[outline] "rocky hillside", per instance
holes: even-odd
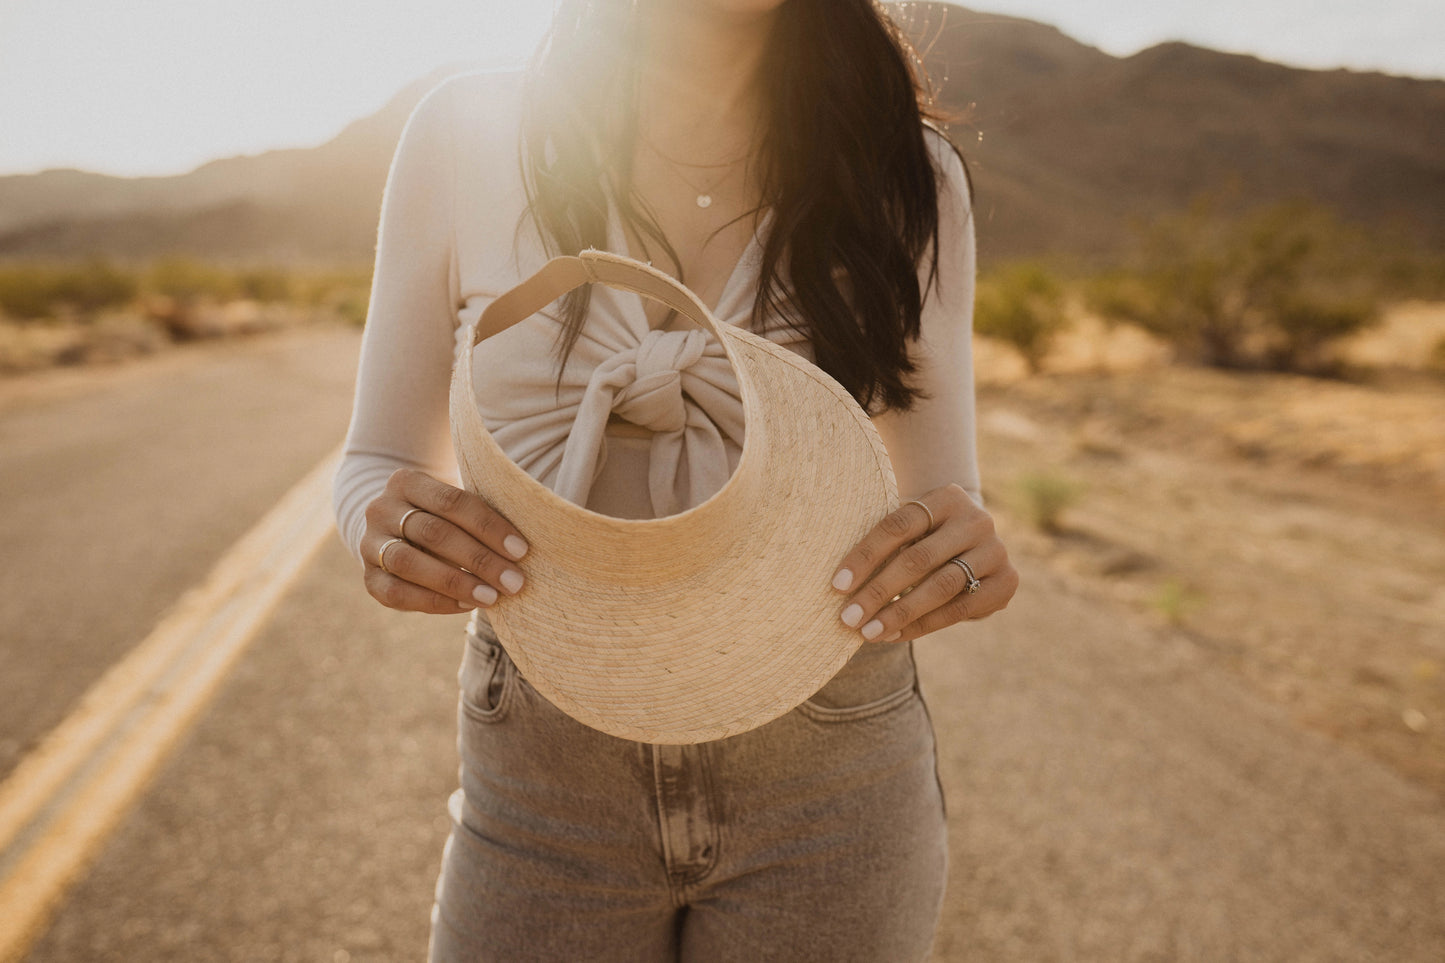
[[[1179,44],[1162,44],[1126,58],[1113,57],[1042,24],[939,4],[910,4],[909,27],[918,39],[945,106],[961,118],[950,128],[972,160],[979,200],[981,250],[986,260],[1049,253],[1106,257],[1127,243],[1138,220],[1182,207],[1202,193],[1222,194],[1241,207],[1295,198],[1314,200],[1353,222],[1388,228],[1422,247],[1445,251],[1445,83],[1359,72],[1302,70]],[[412,106],[439,75],[412,84],[383,109],[320,147],[217,161],[179,177],[126,179],[67,170],[0,179],[0,258],[106,256],[143,257],[170,252],[260,260],[365,260],[372,249],[379,198],[391,149]]]

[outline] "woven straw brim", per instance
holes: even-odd
[[[462,358],[453,384],[454,438],[465,484],[510,520],[530,543],[525,589],[515,597],[502,596],[486,613],[504,647],[532,686],[561,710],[588,726],[623,738],[654,743],[684,744],[719,739],[756,728],[806,701],[840,669],[862,642],[838,617],[843,598],[829,584],[842,558],[897,502],[896,484],[885,448],[863,410],[831,377],[798,355],[738,327],[714,323],[738,378],[746,425],[742,454],[729,482],[705,502],[678,515],[646,520],[613,518],[567,502],[515,465],[485,430],[471,395],[470,351]]]

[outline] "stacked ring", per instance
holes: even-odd
[[[412,507],[405,512],[401,517],[398,527],[398,533],[401,538],[405,539],[405,525],[410,516],[415,513],[423,511],[418,507]]]
[[[964,572],[968,580],[963,591],[968,594],[975,594],[981,586],[981,581],[975,574],[968,562],[961,555],[953,558],[949,559],[949,563],[958,565]]]
[[[386,551],[393,545],[397,543],[407,544],[406,539],[398,537],[393,537],[382,543],[378,551],[378,565],[381,570],[389,575],[393,574],[386,564]]]
[[[936,523],[933,514],[926,504],[917,499],[911,499],[903,504],[911,504],[916,505],[924,510],[928,518],[928,527],[925,534],[930,534],[936,526]]]

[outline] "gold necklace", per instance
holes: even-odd
[[[748,158],[750,150],[728,161],[714,164],[700,164],[678,161],[662,151],[652,142],[651,138],[644,135],[643,139],[646,145],[661,159],[673,167],[675,174],[696,192],[696,203],[699,208],[705,209],[710,207],[713,202],[712,192],[724,182],[732,173],[732,169],[740,162]],[[709,186],[700,186],[682,172],[681,167],[689,167],[705,169],[728,168]]]

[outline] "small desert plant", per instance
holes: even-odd
[[[975,330],[983,335],[1000,339],[1012,345],[1023,357],[1031,373],[1037,373],[1059,334],[1067,328],[1068,323],[1063,306],[1063,293],[1061,287],[1040,264],[1028,262],[1012,265],[986,277],[980,282],[975,309]]]
[[[1016,480],[1016,489],[1020,506],[1029,522],[1042,531],[1057,535],[1063,528],[1062,518],[1065,512],[1082,498],[1085,489],[1082,483],[1051,471],[1040,471],[1026,474]]]
[[[1171,578],[1163,583],[1151,598],[1152,607],[1172,626],[1182,625],[1189,614],[1200,604],[1201,600],[1197,593],[1177,579]]]

